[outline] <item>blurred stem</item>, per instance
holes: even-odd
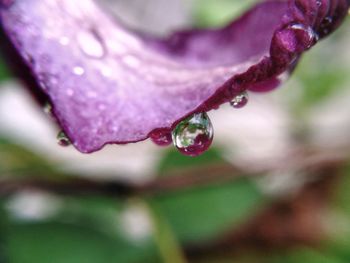
[[[174,233],[169,225],[158,210],[155,205],[150,202],[148,202],[149,211],[153,220],[154,232],[155,239],[162,259],[162,262],[167,263],[187,263],[187,261],[180,245]]]

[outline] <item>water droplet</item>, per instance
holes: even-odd
[[[66,46],[70,43],[70,39],[68,37],[64,36],[59,39],[59,42],[62,46]]]
[[[232,107],[238,109],[242,108],[247,105],[248,101],[249,101],[249,97],[247,92],[243,92],[241,93],[235,97],[233,99],[230,103]]]
[[[179,151],[185,155],[192,156],[197,156],[205,152],[210,146],[212,142],[213,138],[213,127],[211,121],[206,113],[197,113],[179,123],[176,127],[172,132],[173,142]]]
[[[50,73],[44,72],[40,72],[42,73],[38,73],[38,77],[39,83],[44,90],[48,91],[53,88],[58,84],[58,79],[56,75]]]
[[[333,22],[333,18],[331,17],[327,17],[323,20],[323,24],[328,25],[329,25]]]
[[[171,144],[172,142],[172,135],[170,131],[156,130],[150,134],[150,139],[156,144],[160,146],[167,146]]]
[[[45,115],[46,113],[49,117],[53,117],[53,109],[51,103],[47,102],[46,102],[43,108]]]
[[[77,38],[78,43],[81,50],[85,55],[89,57],[98,59],[102,58],[105,54],[106,53],[104,44],[103,43],[101,38],[97,32],[93,30],[91,30],[85,31],[85,30],[78,33]]]
[[[294,30],[299,37],[301,42],[302,42],[306,49],[308,49],[315,45],[319,39],[319,35],[311,28],[313,27],[302,25],[304,24],[294,24],[290,26],[290,29]]]
[[[101,74],[105,77],[108,78],[112,76],[113,72],[111,68],[107,66],[103,65],[101,70]]]
[[[35,61],[33,57],[29,53],[25,52],[24,54],[24,58],[27,62],[28,63],[30,64],[28,65],[35,66]]]
[[[72,97],[74,94],[74,90],[70,88],[69,87],[66,91],[66,94],[70,97]]]
[[[277,77],[278,80],[280,84],[285,83],[290,78],[291,74],[291,72],[290,71],[286,71],[284,72]]]
[[[128,56],[123,57],[123,62],[128,66],[132,68],[137,68],[139,67],[141,63],[139,59],[137,57],[130,55],[126,55]]]
[[[330,33],[331,27],[333,20],[333,18],[331,17],[326,17],[322,22],[319,28],[319,30],[318,30],[321,36],[324,36]]]
[[[80,67],[81,66],[77,66],[73,68],[73,73],[79,76],[82,76],[85,72],[84,68]]]
[[[57,143],[61,146],[66,147],[71,145],[71,142],[67,136],[63,131],[60,131],[57,136]]]

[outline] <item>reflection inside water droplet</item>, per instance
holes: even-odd
[[[249,101],[249,97],[247,92],[243,92],[241,93],[235,97],[233,99],[230,103],[230,104],[232,107],[237,109],[242,108],[247,105],[248,101]]]
[[[186,155],[191,156],[197,156],[205,152],[210,146],[212,142],[213,138],[213,127],[211,121],[206,113],[197,113],[179,123],[173,131],[172,135],[174,144],[180,152]]]
[[[57,143],[61,146],[66,147],[71,145],[71,142],[67,136],[63,131],[60,131],[57,136]]]
[[[105,54],[106,53],[104,45],[101,38],[100,37],[95,31],[91,30],[85,30],[78,33],[77,38],[78,44],[83,54],[89,57],[98,59],[102,58]]]

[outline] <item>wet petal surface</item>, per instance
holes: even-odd
[[[228,102],[246,90],[263,91],[271,90],[281,83],[279,75],[294,68],[300,54],[311,47],[321,38],[329,34],[340,25],[348,10],[348,3],[344,0],[322,0],[268,1],[258,5],[235,22],[222,29],[214,30],[196,30],[176,33],[164,40],[151,37],[128,31],[104,12],[91,0],[78,1],[64,0],[37,0],[15,1],[2,0],[0,12],[2,26],[19,53],[30,67],[40,87],[48,96],[53,104],[53,111],[64,131],[76,148],[83,152],[92,152],[98,150],[108,143],[124,143],[140,141],[149,137],[154,131],[168,133],[184,118],[196,112],[204,112],[218,107],[223,103]]]

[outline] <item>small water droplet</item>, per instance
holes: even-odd
[[[66,94],[70,97],[72,97],[74,94],[74,90],[70,88],[69,87],[66,91]]]
[[[333,21],[332,17],[326,17],[323,21],[324,24],[326,25],[330,25]]]
[[[197,113],[179,123],[173,131],[172,134],[173,142],[176,147],[179,151],[185,155],[192,156],[197,156],[205,152],[210,146],[212,142],[213,138],[213,127],[207,113]]]
[[[126,55],[128,56],[123,57],[123,62],[128,66],[132,68],[136,68],[140,67],[141,62],[137,57],[130,55]]]
[[[308,49],[315,45],[319,39],[319,35],[311,28],[313,27],[302,25],[304,24],[294,24],[290,26],[290,29],[294,30],[299,36],[301,41],[302,41],[304,46]]]
[[[63,46],[67,46],[70,42],[70,39],[68,37],[64,36],[63,36],[59,39],[59,43]]]
[[[32,54],[26,53],[24,55],[25,60],[29,63],[29,65],[33,66],[35,65],[35,61],[33,57],[30,55]]]
[[[172,135],[170,131],[156,130],[157,131],[153,131],[150,135],[150,139],[156,144],[160,146],[167,146],[171,144],[172,142]]]
[[[66,147],[71,145],[71,142],[67,136],[63,131],[60,131],[57,136],[57,143],[61,146]]]
[[[80,76],[84,75],[85,71],[84,68],[80,67],[81,66],[77,66],[73,68],[73,73],[79,76]]]
[[[42,73],[38,73],[38,77],[39,83],[44,90],[49,91],[50,89],[55,87],[58,83],[58,79],[56,75],[46,72],[40,72]]]
[[[53,109],[51,103],[47,102],[46,102],[43,108],[45,115],[46,113],[49,117],[53,117]]]
[[[333,20],[333,18],[331,17],[325,17],[321,24],[319,28],[319,32],[321,36],[325,36],[325,35],[329,34]]]
[[[113,72],[111,68],[107,66],[103,65],[101,70],[101,74],[105,77],[108,78],[112,76]]]
[[[249,101],[249,97],[247,92],[243,92],[234,97],[233,99],[230,103],[232,107],[238,109],[242,108],[247,105],[248,101]]]
[[[83,53],[84,54],[89,57],[98,59],[102,58],[105,54],[106,53],[104,44],[103,43],[101,38],[97,32],[93,30],[85,30],[80,32],[79,32],[77,36],[77,40],[80,48]]]

